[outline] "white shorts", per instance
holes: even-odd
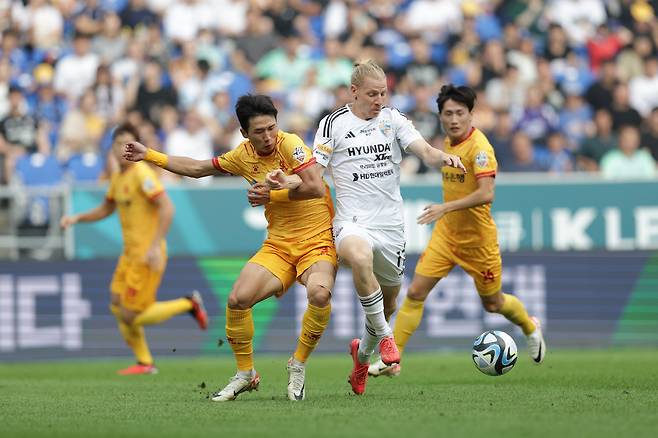
[[[403,229],[397,230],[378,230],[365,228],[358,223],[340,221],[334,223],[333,227],[335,244],[337,249],[340,247],[341,242],[345,237],[352,236],[358,236],[365,240],[370,246],[373,252],[373,271],[379,283],[383,286],[396,286],[401,284],[404,272],[405,262],[405,238]]]

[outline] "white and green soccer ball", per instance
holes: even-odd
[[[516,343],[507,333],[495,330],[491,330],[483,333],[475,339],[472,352],[472,358],[475,365],[482,373],[493,376],[498,376],[507,373],[513,368],[517,361],[518,356]]]

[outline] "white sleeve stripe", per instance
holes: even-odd
[[[334,120],[341,115],[342,115],[348,112],[348,110],[346,107],[342,107],[342,108],[329,115],[326,120],[325,125],[323,131],[323,135],[326,139],[327,138],[331,137],[331,126]]]

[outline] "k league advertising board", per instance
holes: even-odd
[[[658,345],[658,252],[644,251],[528,252],[504,253],[503,289],[521,298],[531,314],[541,318],[545,326],[547,340],[552,347],[599,347],[633,345]],[[0,263],[0,360],[29,360],[57,358],[131,356],[119,335],[114,317],[109,312],[109,285],[115,262],[108,260]],[[211,318],[210,330],[201,333],[191,317],[181,314],[162,324],[145,328],[153,352],[158,356],[174,356],[203,354],[230,359],[230,349],[225,341],[224,326],[224,308],[232,285],[247,257],[232,258],[171,258],[158,296],[160,300],[173,299],[196,289],[204,296]],[[462,270],[456,269],[439,283],[426,302],[423,320],[407,351],[454,349],[468,351],[473,338],[486,329],[501,329],[509,332],[524,346],[522,333],[500,316],[484,313],[470,278]],[[305,289],[295,284],[280,300],[272,298],[257,305],[254,310],[256,352],[290,353],[294,348],[306,302]],[[318,348],[318,352],[345,352],[350,339],[360,336],[363,326],[363,315],[353,289],[350,270],[340,269],[332,298],[332,318]],[[400,299],[404,296],[418,256],[410,256],[407,260],[406,275]]]

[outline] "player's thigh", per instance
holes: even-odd
[[[113,275],[110,285],[110,290],[113,296],[117,295],[119,298],[126,287],[126,274],[129,264],[128,259],[125,255],[121,255],[118,260]]]
[[[129,265],[126,271],[125,278],[125,287],[121,293],[121,308],[133,313],[139,313],[143,311],[156,301],[157,290],[161,282],[164,271],[151,269],[148,264],[144,263],[140,260],[134,260]]]
[[[243,268],[234,285],[228,300],[228,307],[236,309],[247,309],[252,307],[259,302],[281,293],[283,287],[280,279],[271,272],[259,264],[248,262]]]
[[[439,279],[447,276],[454,267],[456,263],[456,258],[454,253],[455,249],[439,234],[434,232],[426,248],[419,258],[415,270],[415,274],[422,277]]]
[[[409,287],[407,291],[407,297],[413,300],[418,301],[424,301],[427,297],[431,291],[440,280],[440,277],[428,277],[420,274],[416,272]]]
[[[384,287],[392,291],[396,287],[401,285],[404,274],[406,260],[405,253],[405,239],[403,230],[381,230],[372,232],[372,237],[375,243],[375,247],[373,253],[373,271],[383,291]]]
[[[337,264],[337,255],[333,240],[331,228],[322,232],[311,238],[293,245],[292,250],[295,260],[297,272],[297,277],[300,283],[306,286],[309,299],[311,302],[315,299],[328,302],[330,293],[333,287]]]
[[[334,234],[337,253],[340,261],[350,267],[371,268],[373,261],[373,250],[374,244],[368,231],[356,224],[350,223],[337,223],[334,227]]]
[[[288,243],[269,240],[264,243],[262,247],[247,263],[257,265],[264,269],[262,276],[259,280],[259,283],[270,277],[264,271],[268,272],[278,280],[280,285],[274,293],[275,296],[279,297],[283,295],[294,282],[297,276],[296,265],[291,253]],[[245,299],[252,292],[245,292],[243,285],[249,285],[245,281],[235,282],[234,289],[241,299]],[[249,268],[250,272],[253,269]]]
[[[498,244],[494,244],[475,248],[465,248],[460,250],[458,256],[459,260],[459,264],[473,279],[478,293],[482,298],[496,294],[501,291],[502,262],[499,249]]]

